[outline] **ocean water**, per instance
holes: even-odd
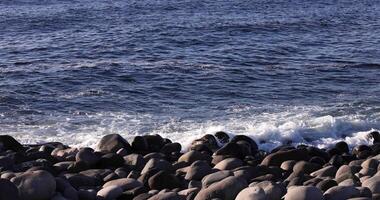
[[[290,140],[297,144],[310,144],[325,148],[342,139],[351,145],[371,143],[366,137],[369,131],[380,130],[380,1],[366,0],[201,0],[112,0],[0,0],[0,134],[11,134],[23,143],[38,143],[52,141],[59,141],[76,146],[93,146],[103,134],[118,133],[129,139],[137,135],[160,134],[185,145],[204,134],[223,130],[232,135],[241,134],[250,135],[264,149],[269,149]]]

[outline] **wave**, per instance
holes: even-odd
[[[252,137],[259,145],[260,149],[269,150],[285,143],[291,142],[295,145],[306,144],[317,146],[321,148],[327,148],[339,141],[345,141],[352,147],[359,144],[369,144],[370,142],[366,136],[371,131],[380,130],[380,114],[379,109],[373,109],[378,112],[369,112],[367,108],[368,116],[359,113],[332,115],[338,111],[331,108],[316,106],[281,106],[273,107],[268,106],[264,107],[233,107],[228,111],[215,114],[215,118],[203,119],[193,119],[183,116],[155,115],[136,113],[108,112],[92,113],[74,112],[69,115],[52,114],[38,119],[15,123],[1,123],[0,132],[14,136],[22,142],[27,144],[59,141],[72,146],[87,146],[94,147],[101,137],[106,134],[115,133],[121,134],[129,140],[138,135],[153,134],[159,134],[183,145],[184,151],[194,139],[201,137],[205,134],[212,134],[218,131],[224,131],[231,135],[242,134]]]

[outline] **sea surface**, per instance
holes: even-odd
[[[77,146],[93,146],[104,134],[118,133],[129,139],[137,135],[160,134],[186,146],[194,139],[206,134],[222,130],[232,134],[244,134],[252,137],[264,149],[269,149],[291,140],[296,144],[310,144],[325,148],[342,139],[351,145],[371,143],[366,137],[369,131],[380,130],[380,1],[366,0],[151,0],[0,0],[0,134],[10,134],[24,143],[39,143],[51,141],[58,141]]]

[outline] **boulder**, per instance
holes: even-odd
[[[219,143],[224,144],[229,142],[229,138],[230,138],[228,134],[222,131],[218,131],[220,132],[216,132],[214,135],[217,139],[219,142]]]
[[[318,188],[313,186],[293,186],[288,189],[288,191],[285,196],[285,200],[323,200],[323,195],[322,191]]]
[[[178,162],[185,162],[190,164],[194,162],[199,160],[203,160],[210,161],[211,159],[210,155],[205,154],[198,151],[197,151],[192,150],[182,155],[178,160]]]
[[[85,164],[85,165],[90,167],[95,165],[100,159],[100,155],[95,153],[94,154],[94,150],[90,148],[83,148],[79,150],[75,157],[76,158],[76,162],[81,162]]]
[[[243,165],[244,164],[243,161],[237,158],[229,158],[225,159],[221,161],[216,165],[215,166],[214,168],[216,169],[223,170],[230,170],[235,169]]]
[[[380,176],[374,176],[370,178],[369,178],[364,181],[363,180],[362,187],[366,187],[370,189],[372,192],[373,193],[380,193]]]
[[[120,186],[115,185],[111,185],[103,188],[99,191],[97,193],[97,199],[100,200],[113,200],[117,198],[122,195],[123,191]]]
[[[266,195],[263,189],[259,187],[248,187],[239,192],[239,193],[235,199],[236,200],[267,200]]]
[[[143,186],[144,185],[140,182],[134,179],[128,178],[120,178],[122,179],[118,179],[112,180],[110,181],[105,183],[102,187],[105,188],[111,186],[117,186],[121,188],[122,190],[123,191],[128,190],[139,187]]]
[[[309,156],[307,151],[304,149],[292,149],[294,150],[290,150],[278,151],[274,153],[270,154],[264,158],[264,159],[261,163],[261,165],[268,166],[280,166],[284,161],[291,160],[301,161],[302,160],[309,160]]]
[[[97,148],[95,148],[99,151],[106,152],[111,152],[116,153],[119,149],[123,148],[127,150],[127,151],[131,151],[131,147],[129,143],[121,136],[118,134],[108,134],[110,135],[103,136],[99,142],[98,141]]]
[[[13,183],[6,179],[0,179],[0,200],[20,200],[19,193],[18,189]]]
[[[181,183],[179,179],[175,176],[174,175],[169,173],[166,171],[160,171],[148,179],[148,183],[150,188],[153,189],[161,190],[164,189],[170,189],[179,188],[181,187]]]
[[[337,168],[331,165],[327,166],[323,168],[318,170],[311,173],[310,175],[314,177],[335,177],[336,171],[337,173]]]
[[[162,170],[170,170],[172,169],[172,165],[167,161],[163,159],[153,158],[151,158],[145,165],[141,172],[141,174],[143,174],[153,169]]]
[[[174,192],[161,192],[149,198],[148,200],[183,200],[185,199],[176,193]]]
[[[192,163],[187,172],[185,178],[187,180],[200,180],[205,176],[213,172],[212,168],[209,165],[206,161],[199,160],[201,161],[196,161]]]
[[[0,135],[0,151],[3,150],[3,151],[10,150],[14,151],[15,152],[24,151],[25,149],[18,141],[11,136],[7,135]]]
[[[222,180],[230,176],[231,176],[235,175],[231,172],[226,170],[222,171],[219,171],[205,176],[202,180],[202,186],[203,188],[207,188],[209,186],[214,183]]]
[[[124,164],[129,166],[130,168],[138,170],[142,170],[145,164],[146,164],[143,157],[139,154],[131,154],[123,157],[124,161]]]
[[[209,200],[217,198],[225,200],[234,200],[236,197],[240,192],[240,191],[248,186],[247,182],[244,179],[240,178],[231,176],[224,179],[211,185],[208,187],[201,190],[196,196],[194,200]]]
[[[360,191],[356,188],[353,186],[336,186],[327,190],[324,194],[324,199],[327,200],[340,200],[347,199],[359,196],[360,195]]]
[[[45,171],[32,171],[30,172],[26,172],[18,176],[11,179],[11,180],[17,187],[18,188],[21,199],[26,200],[48,200],[53,197],[54,194],[56,189],[56,183],[55,179],[49,172]]]

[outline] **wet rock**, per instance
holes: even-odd
[[[97,148],[95,148],[99,151],[106,152],[111,152],[116,153],[119,149],[123,148],[127,150],[127,151],[131,151],[131,147],[129,143],[121,136],[118,134],[108,134],[110,135],[103,136],[99,142],[98,141]]]
[[[216,182],[218,182],[230,176],[233,176],[233,173],[229,171],[225,170],[224,171],[220,171],[210,174],[206,176],[202,179],[202,187],[205,188],[206,188],[212,184]]]
[[[252,199],[257,200],[267,200],[266,194],[265,193],[263,189],[259,187],[248,187],[239,192],[239,193],[235,199],[236,200],[248,200]]]
[[[20,200],[19,193],[17,188],[13,183],[6,179],[0,179],[0,200]]]
[[[226,159],[225,159],[221,161],[216,165],[215,166],[214,168],[216,169],[223,170],[231,170],[239,167],[243,165],[243,161],[237,158],[228,158]]]
[[[143,174],[153,169],[162,170],[169,170],[169,172],[172,168],[171,164],[167,161],[163,159],[161,159],[153,158],[149,160],[144,167],[141,172],[141,174]]]
[[[205,161],[199,160],[201,161],[196,161],[191,164],[190,167],[187,172],[185,178],[187,180],[200,180],[205,176],[213,172],[212,168],[209,165],[206,161]]]
[[[311,173],[310,175],[316,177],[335,177],[336,171],[337,173],[337,168],[331,165],[318,170]]]
[[[321,168],[321,166],[317,164],[308,162],[306,161],[300,161],[296,163],[293,168],[293,172],[297,173],[302,172],[306,173],[304,174],[309,174]]]
[[[98,163],[98,167],[103,168],[116,168],[120,167],[124,165],[124,161],[123,157],[115,153],[109,153],[104,155],[99,159]]]
[[[14,151],[15,152],[24,151],[25,149],[18,141],[11,136],[7,135],[0,135],[0,151],[3,150],[3,151],[10,150]]]
[[[51,156],[52,156],[62,161],[74,161],[75,159],[76,154],[78,153],[78,149],[76,148],[70,148],[64,149],[56,148],[51,152]]]
[[[236,136],[232,138],[230,142],[233,143],[238,143],[240,141],[244,141],[248,143],[249,143],[250,147],[251,147],[251,151],[249,152],[253,153],[257,152],[258,148],[258,146],[256,142],[251,138],[245,135],[236,135]]]
[[[209,162],[211,159],[211,157],[209,155],[201,153],[202,152],[192,150],[182,155],[178,160],[178,162],[185,162],[190,164],[196,161],[200,160],[204,160]]]
[[[362,182],[362,187],[366,187],[370,189],[372,192],[373,193],[380,193],[380,176],[374,176],[370,178],[369,178],[366,180]]]
[[[185,199],[177,194],[178,193],[172,192],[162,192],[161,194],[161,192],[149,198],[148,200],[183,200]]]
[[[95,153],[94,154],[94,150],[90,148],[83,148],[79,150],[75,157],[76,158],[76,162],[81,162],[85,164],[86,166],[90,167],[96,165],[96,164],[100,159],[100,155]]]
[[[285,200],[321,200],[323,199],[323,195],[320,189],[316,187],[312,186],[294,186],[289,188],[287,193],[285,196]]]
[[[150,188],[153,189],[161,190],[164,189],[172,189],[176,188],[181,187],[181,183],[179,179],[178,181],[178,178],[172,174],[171,174],[166,171],[161,171],[149,178],[148,183]]]
[[[213,184],[208,187],[203,189],[196,195],[195,200],[210,200],[215,198],[219,198],[225,200],[234,200],[240,191],[248,186],[246,181],[244,179],[231,176],[224,179],[218,182]]]
[[[48,200],[54,195],[56,188],[56,183],[55,179],[49,172],[43,171],[33,171],[31,172],[26,172],[22,174],[19,176],[12,178],[11,181],[18,187],[20,198],[26,200],[26,199],[31,200]]]
[[[292,150],[280,151],[267,155],[261,163],[261,165],[270,166],[280,166],[284,161],[291,160],[301,161],[302,160],[309,160],[309,157],[307,151],[304,149],[296,149]]]
[[[217,139],[218,139],[219,143],[224,144],[229,142],[229,138],[230,138],[228,134],[222,131],[218,131],[220,132],[217,132],[214,134]]]
[[[145,162],[143,157],[139,154],[132,154],[128,155],[123,157],[123,158],[125,162],[123,162],[131,168],[131,169],[142,170],[146,163]]]
[[[339,141],[341,142],[337,142],[335,145],[335,148],[338,149],[341,154],[345,153],[349,153],[349,148],[347,143],[343,141]]]
[[[100,200],[113,200],[120,196],[123,192],[123,191],[119,186],[113,185],[112,186],[108,186],[103,188],[99,191],[97,193],[97,198]]]
[[[145,140],[148,146],[148,151],[151,152],[159,152],[161,149],[165,144],[165,142],[163,138],[159,135],[144,135],[143,137]]]
[[[325,200],[339,200],[353,198],[351,197],[356,197],[360,195],[360,191],[356,188],[353,186],[336,186],[327,190],[324,194],[324,196]]]
[[[101,187],[105,188],[111,186],[117,186],[121,188],[122,190],[123,191],[128,190],[139,187],[143,186],[144,185],[140,182],[134,179],[126,178],[122,178],[120,179],[112,180],[108,182],[107,182]]]
[[[179,143],[168,143],[170,144],[166,144],[161,148],[160,152],[166,155],[169,155],[174,152],[180,152],[182,147],[181,146]]]
[[[82,189],[78,191],[78,196],[80,200],[96,200],[96,198],[97,192],[95,190],[91,189],[88,190]]]

